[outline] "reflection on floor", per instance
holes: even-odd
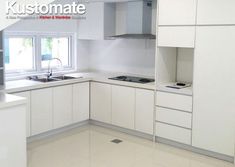
[[[132,136],[96,126],[87,125],[81,128],[72,130],[52,137],[31,143],[28,146],[28,167],[234,167],[234,165],[226,162],[178,149],[165,145],[151,142],[151,141]],[[115,139],[119,139],[116,142],[110,142]],[[123,142],[118,142],[120,139]]]

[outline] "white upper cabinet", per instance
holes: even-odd
[[[89,82],[83,82],[85,83],[81,83],[75,84],[73,86],[73,123],[76,123],[82,121],[89,120]]]
[[[158,46],[163,47],[175,47],[190,48],[194,48],[195,38],[195,26],[166,26],[164,27],[162,26],[158,28]]]
[[[233,0],[198,0],[197,15],[197,24],[202,25],[211,25],[216,24],[214,25],[223,24],[235,24],[235,1]]]
[[[193,133],[192,137],[193,141],[193,146],[227,155],[234,156],[235,136],[235,112],[234,108],[235,104],[235,56],[235,51],[234,47],[235,41],[235,26],[202,26],[197,28],[196,37],[194,68],[194,81],[193,90],[194,94],[193,101]]]
[[[106,123],[111,123],[111,85],[107,84],[92,82],[91,83],[91,98],[90,103],[91,109],[91,119],[94,120]]]
[[[61,86],[53,88],[53,109],[54,121],[53,119],[54,126],[52,127],[57,128],[59,128],[68,125],[72,123],[72,85],[67,85],[65,86]]]
[[[135,100],[136,106],[135,105],[136,110],[135,115],[135,120],[136,130],[141,132],[153,135],[153,123],[154,105],[154,91],[141,89],[136,89],[136,102]]]
[[[195,25],[196,23],[196,6],[197,0],[159,0],[159,18],[158,16],[159,21],[158,24],[161,25]]]
[[[118,86],[112,85],[112,124],[117,126],[122,127],[129,129],[135,129],[135,88],[126,87],[122,86]]]
[[[47,88],[43,89],[35,90],[31,91],[31,135],[34,135],[42,133],[50,130],[53,129],[53,99],[52,101],[53,97],[52,88]]]
[[[86,12],[84,15],[85,19],[82,19],[78,20],[78,39],[91,40],[98,40],[103,39],[108,36],[111,36],[115,34],[115,4],[113,3],[96,2],[92,2],[90,3],[86,3]]]

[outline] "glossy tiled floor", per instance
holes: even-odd
[[[81,128],[72,130],[68,132],[28,144],[28,167],[234,167],[234,165],[226,162],[203,156],[161,144],[154,143],[150,141],[114,131],[95,126],[86,126]],[[117,144],[109,142],[114,139],[120,139],[124,142]]]

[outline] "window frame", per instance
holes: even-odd
[[[9,34],[6,36],[4,36],[4,40],[6,38],[32,38],[32,42],[33,54],[33,69],[31,70],[23,70],[24,73],[33,73],[37,71],[36,62],[36,52],[34,48],[35,47],[35,43],[36,39],[35,36],[28,34]],[[12,75],[18,75],[23,72],[19,70],[7,70],[5,69],[6,74],[8,74],[8,73]],[[4,58],[4,67],[6,66],[5,63],[5,56],[3,56]]]
[[[77,67],[76,58],[77,49],[76,44],[76,33],[72,32],[56,32],[58,33],[52,32],[4,32],[4,38],[15,37],[32,37],[33,41],[33,54],[34,58],[33,59],[34,69],[32,70],[28,70],[20,71],[16,70],[8,71],[10,70],[5,70],[6,78],[27,77],[27,76],[38,75],[47,73],[48,69],[46,68],[42,68],[41,61],[41,39],[47,37],[57,38],[64,37],[69,38],[69,65],[68,67],[64,67],[63,70],[53,69],[54,73],[65,73],[69,72],[76,71]],[[4,64],[5,66],[5,62],[4,60]]]

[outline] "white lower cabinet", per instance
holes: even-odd
[[[190,112],[192,112],[192,96],[188,96],[179,94],[165,92],[157,91],[156,96],[156,105],[161,107],[165,107],[167,108],[180,110]]]
[[[158,137],[166,138],[167,139],[181,143],[189,145],[191,145],[191,130],[174,126],[171,125],[158,122],[156,124],[156,133]]]
[[[42,133],[50,130],[53,129],[53,92],[52,88],[47,88],[43,89],[35,90],[31,91],[31,135],[34,135]]]
[[[159,137],[167,139],[180,143],[191,145],[192,131],[192,96],[189,96],[178,94],[166,92],[157,91],[156,96],[156,129],[156,136]]]
[[[89,82],[85,82],[83,83],[74,84],[73,87],[73,123],[81,122],[82,121],[89,120],[89,91]]]
[[[133,88],[121,86],[112,85],[112,124],[118,126],[130,129],[135,129],[135,88]]]
[[[156,107],[156,120],[162,122],[178,126],[188,128],[190,129],[192,126],[191,119],[192,121],[192,114],[190,113],[180,111],[171,109],[164,108],[160,107]]]
[[[106,123],[111,123],[111,85],[109,84],[99,83],[95,82],[91,82],[90,89],[91,87],[91,99],[90,103],[91,109],[91,119],[94,120]]]
[[[150,90],[140,89],[136,89],[136,93],[135,102],[136,106],[135,115],[135,129],[138,131],[149,134],[153,134],[153,126],[154,102],[154,91]]]
[[[31,102],[27,108],[28,113],[31,113],[31,120],[29,115],[28,118],[28,125],[31,121],[31,135],[35,135],[55,129],[59,128],[76,123],[90,119],[89,118],[89,82],[83,82],[85,83],[80,83],[49,88],[45,88],[31,91],[31,99],[30,96],[30,91],[26,92],[18,93],[16,95],[27,97]]]
[[[154,124],[153,126],[154,103],[154,91],[148,90],[115,85],[103,83],[91,82],[90,89],[91,87],[91,99],[90,103],[91,109],[91,119],[98,121],[115,125],[121,127],[134,130],[148,134],[153,134],[153,130]]]
[[[61,86],[53,88],[53,128],[59,128],[68,125],[72,123],[72,85],[64,85],[66,86]]]
[[[13,93],[13,94],[18,96],[25,97],[27,99],[26,112],[26,137],[29,137],[31,134],[31,111],[30,113],[31,109],[31,95],[30,91],[26,91],[26,92]]]

